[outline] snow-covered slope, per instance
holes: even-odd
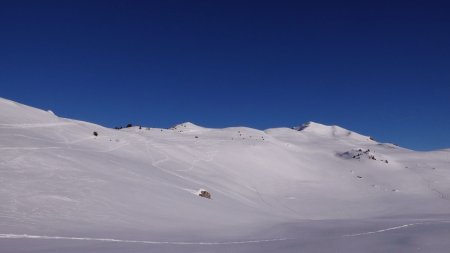
[[[263,243],[269,252],[286,251],[298,252],[299,245],[307,245],[303,238],[318,239],[312,234],[320,232],[320,236],[332,234],[336,244],[345,249],[349,245],[338,238],[359,233],[382,230],[384,224],[393,228],[409,224],[427,224],[427,228],[444,226],[449,236],[448,226],[444,223],[450,212],[450,153],[446,150],[430,152],[417,152],[388,144],[379,143],[366,136],[335,126],[327,126],[311,122],[296,128],[279,128],[262,131],[243,127],[216,129],[204,128],[191,123],[184,123],[169,129],[134,127],[116,130],[89,123],[56,117],[53,113],[33,108],[0,98],[0,249],[10,252],[33,251],[52,252],[68,245],[77,252],[95,249],[99,252],[123,252],[127,251],[148,252],[149,248],[124,249],[104,245],[109,240],[95,241],[100,238],[121,240],[126,244],[149,244],[150,249],[163,252],[210,251],[247,251],[261,252],[261,246],[251,246]],[[311,243],[304,249],[312,252],[325,246]],[[211,194],[211,199],[199,197],[198,193],[202,188]],[[37,239],[47,239],[47,244],[40,244]],[[203,248],[199,245],[208,245],[215,248]],[[368,245],[358,241],[363,249]],[[400,249],[410,249],[408,245]]]

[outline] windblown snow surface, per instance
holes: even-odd
[[[375,141],[370,138],[336,126],[327,126],[311,122],[296,128],[278,128],[262,131],[244,127],[208,129],[187,122],[168,129],[130,127],[116,130],[85,122],[56,117],[53,113],[26,106],[6,99],[0,99],[0,252],[64,252],[68,253],[91,252],[343,252],[450,252],[450,150],[418,152]],[[210,192],[211,199],[198,197],[199,190]]]

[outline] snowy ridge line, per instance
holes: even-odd
[[[354,234],[343,235],[343,237],[351,237],[367,235],[385,232],[393,230],[396,230],[405,228],[413,226],[422,225],[426,225],[444,223],[450,223],[450,221],[440,221],[436,222],[425,222],[406,224],[394,227],[387,228],[375,231],[366,232]]]
[[[74,123],[70,122],[55,122],[53,123],[32,123],[14,124],[0,124],[0,128],[29,128],[48,127],[61,126],[74,125]]]
[[[22,234],[0,234],[0,239],[32,239],[55,240],[69,240],[92,241],[110,242],[127,243],[155,244],[178,245],[223,245],[244,244],[263,243],[268,242],[272,242],[283,241],[290,240],[287,238],[279,238],[271,239],[255,240],[241,241],[219,242],[181,242],[159,241],[154,241],[132,240],[125,240],[106,238],[99,238],[77,237],[50,236],[45,236]]]

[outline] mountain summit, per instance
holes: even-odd
[[[314,122],[310,121],[310,122],[305,123],[297,127],[293,127],[293,129],[305,133],[315,134],[315,135],[331,137],[336,138],[349,137],[361,140],[372,140],[371,137],[362,135],[357,133],[338,126],[332,125],[334,126],[329,126]]]
[[[185,123],[178,124],[170,128],[170,129],[184,132],[188,131],[191,132],[196,131],[200,131],[204,129],[204,128],[193,123],[189,122],[183,122]]]

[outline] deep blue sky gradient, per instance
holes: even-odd
[[[60,116],[89,121],[110,127],[131,123],[157,127],[168,127],[174,124],[189,121],[208,127],[247,126],[262,129],[273,127],[298,125],[307,121],[338,125],[386,141],[417,150],[427,150],[450,147],[450,1],[204,1],[0,1],[0,96],[43,109],[50,109]]]

